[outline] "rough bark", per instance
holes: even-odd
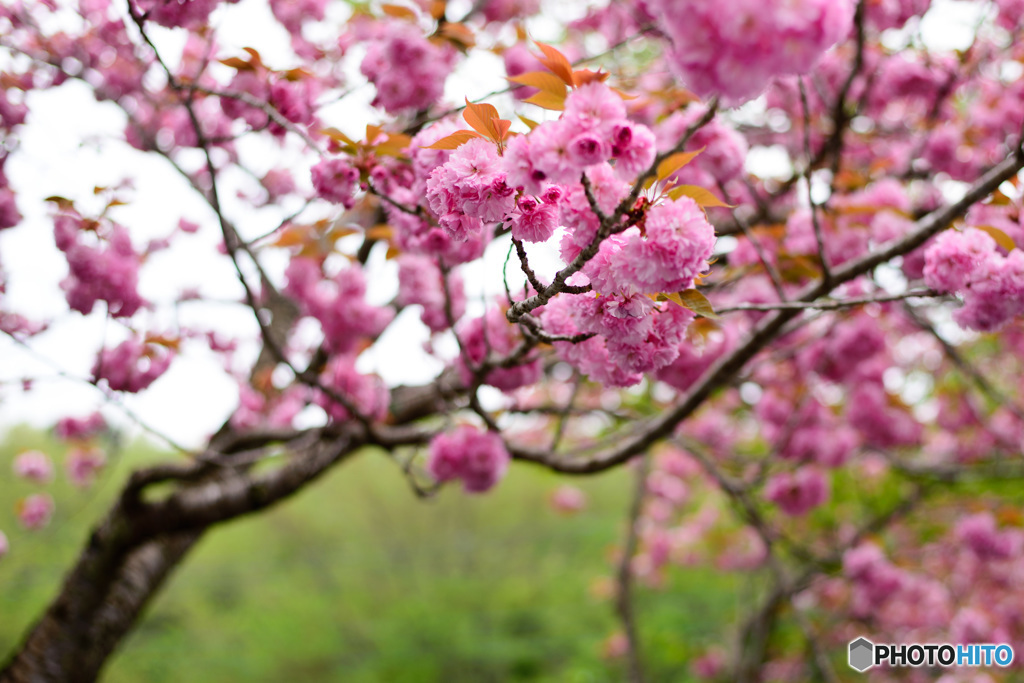
[[[142,611],[170,573],[201,536],[202,530],[156,538],[117,556],[119,567],[111,569],[107,549],[91,540],[72,572],[67,578],[57,598],[26,638],[18,652],[0,674],[0,681],[15,683],[34,683],[44,681],[94,681],[108,658],[135,624]]]

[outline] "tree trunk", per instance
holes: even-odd
[[[109,656],[130,631],[151,598],[204,532],[213,525],[267,508],[297,492],[366,443],[366,432],[357,425],[347,425],[326,430],[315,430],[291,439],[292,456],[285,463],[273,470],[253,471],[250,451],[236,450],[242,442],[226,435],[236,443],[218,453],[225,458],[159,466],[135,472],[102,523],[96,527],[55,599],[0,672],[0,683],[94,682]],[[141,491],[151,483],[173,481],[178,485],[172,494],[153,502],[142,500]],[[233,451],[242,459],[232,461],[226,451]]]
[[[35,683],[65,681],[82,682],[96,680],[107,659],[135,624],[143,609],[172,571],[204,532],[198,531],[159,537],[123,552],[117,552],[96,540],[99,532],[95,533],[65,582],[57,598],[27,636],[14,657],[0,673],[2,683]]]

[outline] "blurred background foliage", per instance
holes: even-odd
[[[565,479],[529,466],[514,465],[505,481],[486,496],[468,496],[452,485],[430,500],[417,500],[398,467],[380,453],[367,450],[336,469],[322,481],[271,511],[218,528],[206,536],[156,599],[140,625],[109,664],[103,679],[106,683],[263,681],[430,682],[548,681],[579,682],[622,680],[622,662],[607,654],[608,638],[618,630],[611,599],[616,545],[621,541],[633,478],[629,470],[573,480],[587,495],[587,508],[571,517],[557,513],[549,503],[550,495]],[[49,488],[58,505],[54,521],[44,530],[29,533],[16,526],[15,502],[38,488],[12,477],[0,477],[0,526],[10,537],[11,553],[0,562],[0,658],[8,655],[54,594],[64,574],[131,469],[167,456],[142,441],[120,448],[92,489],[75,490],[61,473]],[[726,645],[757,594],[758,577],[697,568],[671,570],[666,586],[636,591],[642,642],[651,681],[689,681],[691,661],[711,645]],[[0,443],[0,468],[9,468],[15,454],[30,447],[45,450],[59,464],[65,448],[45,433],[17,427]]]

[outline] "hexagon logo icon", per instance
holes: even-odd
[[[862,637],[861,637],[849,643],[849,651],[848,658],[849,666],[857,671],[862,672],[873,666],[873,643]]]

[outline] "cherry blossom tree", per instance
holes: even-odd
[[[371,447],[389,453],[416,495],[427,497],[449,484],[479,495],[499,485],[512,460],[577,477],[629,465],[637,484],[618,564],[615,604],[623,629],[611,639],[633,681],[643,680],[642,621],[630,599],[636,580],[657,586],[673,565],[705,564],[767,578],[768,586],[729,640],[692,663],[695,676],[731,680],[837,680],[848,640],[1024,643],[1024,516],[991,483],[1023,478],[1024,411],[1018,389],[1024,351],[1024,226],[1022,222],[1024,3],[965,1],[972,18],[964,45],[946,48],[926,30],[952,9],[940,0],[650,0],[583,7],[549,45],[530,36],[545,19],[539,0],[419,1],[403,4],[268,0],[289,48],[284,62],[219,44],[219,30],[261,3],[226,0],[6,0],[0,8],[0,237],[30,229],[16,177],[3,175],[40,94],[78,82],[125,124],[120,144],[180,175],[205,205],[205,215],[171,215],[165,237],[143,243],[122,210],[133,202],[130,185],[96,188],[94,197],[52,196],[48,229],[66,264],[65,315],[44,319],[15,304],[0,269],[0,332],[30,351],[78,316],[103,319],[111,332],[82,381],[96,388],[104,412],[65,416],[54,428],[72,447],[60,474],[46,452],[21,452],[12,470],[38,489],[13,505],[24,528],[45,527],[55,510],[46,486],[58,475],[86,487],[103,473],[102,436],[125,396],[147,392],[189,354],[213,352],[238,387],[237,405],[201,449],[179,448],[166,462],[135,471],[90,535],[55,598],[0,671],[1,681],[93,680],[172,570],[212,526],[269,508]],[[232,272],[250,326],[228,335],[172,315],[181,305],[223,305],[201,286],[160,299],[139,292],[154,255],[204,234],[218,235],[220,268]],[[440,368],[427,383],[394,384],[367,370],[367,359],[397,326],[413,324],[428,340],[421,350]],[[492,93],[471,100],[458,79],[488,58],[506,72],[485,71]],[[356,130],[349,115],[369,91],[372,122]],[[558,490],[554,504],[571,511],[585,504],[571,487]],[[386,279],[393,287],[385,300],[370,291]],[[18,551],[0,531],[0,556]],[[5,263],[34,257],[4,248]],[[483,298],[478,280],[497,283]]]

